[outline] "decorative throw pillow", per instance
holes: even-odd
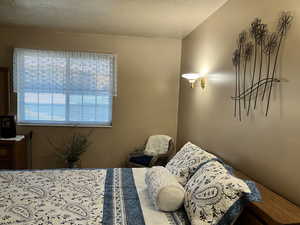
[[[244,181],[233,176],[224,167],[221,163],[215,160],[212,160],[201,166],[188,182],[185,188],[185,198],[184,205],[187,213],[192,225],[220,225],[231,224],[239,215],[245,203],[249,200],[259,200],[259,198],[255,199],[250,197],[253,189],[255,191],[255,185],[249,185]],[[252,193],[257,194],[257,190]]]
[[[184,188],[178,183],[176,179],[166,168],[162,167],[152,167],[146,172],[145,181],[147,185],[148,194],[150,199],[156,208],[160,210],[169,212],[178,210],[183,204],[184,198]]]
[[[175,156],[170,160],[166,166],[166,167],[172,174],[176,176],[178,182],[184,186],[200,165],[212,159],[217,157],[203,150],[199,147],[195,145],[190,142],[187,142]]]

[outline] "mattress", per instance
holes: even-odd
[[[10,225],[15,224],[30,225],[47,224],[54,225],[58,224],[73,225],[188,225],[189,222],[183,209],[171,213],[163,212],[156,210],[149,199],[145,182],[145,178],[146,168],[115,168],[111,169],[77,169],[71,170],[67,169],[24,171],[0,171],[0,225]]]

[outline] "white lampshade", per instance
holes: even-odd
[[[182,74],[182,77],[188,80],[192,89],[193,88],[195,87],[195,83],[198,81],[200,81],[201,82],[201,86],[203,90],[205,86],[205,83],[204,76],[199,73],[185,73],[187,74]]]
[[[185,74],[182,74],[182,77],[190,81],[194,81],[198,79],[199,77],[200,79],[200,74],[198,73],[189,73]]]

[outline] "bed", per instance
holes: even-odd
[[[189,221],[183,209],[171,213],[167,213],[156,210],[151,202],[150,202],[146,188],[145,179],[146,168],[115,168],[113,169],[68,169],[46,170],[20,171],[0,171],[0,225],[10,225],[14,224],[31,225],[45,224],[86,225],[151,225],[188,225]]]

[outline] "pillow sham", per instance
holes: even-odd
[[[175,175],[178,181],[181,185],[185,186],[189,179],[195,172],[200,165],[212,159],[217,158],[217,157],[203,150],[199,147],[195,145],[190,142],[187,142],[173,158],[167,163],[166,168],[174,175]]]
[[[150,199],[154,205],[156,209],[169,212],[178,210],[183,204],[184,198],[184,188],[179,184],[174,176],[164,167],[159,166],[157,167],[153,167],[149,169],[146,173],[145,177],[145,181],[147,185],[148,194]]]
[[[192,225],[219,225],[232,224],[239,215],[243,208],[243,207],[248,200],[256,200],[250,197],[252,192],[255,188],[255,185],[251,187],[244,181],[231,175],[225,167],[219,162],[215,160],[212,160],[201,166],[188,182],[185,188],[185,197],[184,206]],[[256,189],[255,194],[258,193]],[[259,201],[259,198],[255,199]]]

